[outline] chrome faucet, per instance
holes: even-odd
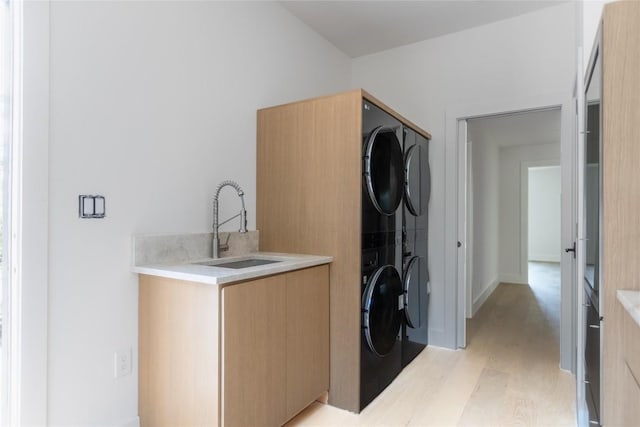
[[[247,231],[246,227],[247,223],[246,213],[244,199],[244,192],[236,182],[229,180],[225,180],[219,184],[216,190],[213,202],[213,230],[212,253],[212,258],[219,258],[219,249],[220,249],[218,233],[219,226],[224,224],[239,216],[240,216],[240,227],[239,232],[246,233]],[[241,200],[242,204],[241,211],[237,214],[220,223],[218,221],[218,201],[220,190],[226,186],[230,186],[236,189],[237,193]]]

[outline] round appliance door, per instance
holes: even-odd
[[[410,147],[407,151],[405,157],[405,177],[404,181],[405,203],[410,213],[415,216],[423,215],[426,211],[430,195],[431,182],[430,181],[430,170],[428,162],[426,160],[427,153],[424,151],[428,148],[421,144],[417,144]]]
[[[379,357],[383,357],[390,353],[396,343],[402,320],[401,313],[398,306],[399,298],[402,294],[402,282],[396,268],[390,264],[377,269],[367,283],[362,302],[362,310],[364,315],[363,322],[364,333],[369,349]]]
[[[421,327],[423,323],[423,319],[421,315],[421,309],[422,305],[427,303],[426,299],[429,291],[429,281],[428,272],[426,266],[426,260],[418,256],[413,256],[408,261],[405,268],[403,288],[404,294],[404,312],[406,321],[408,326],[415,329]]]
[[[367,140],[364,152],[364,176],[369,197],[376,210],[382,214],[389,216],[394,214],[402,200],[403,190],[403,163],[401,146],[394,130],[389,127],[379,126],[372,131]]]

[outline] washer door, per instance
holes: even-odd
[[[396,343],[402,320],[401,311],[399,307],[399,298],[402,294],[402,283],[399,275],[395,267],[391,265],[385,265],[377,270],[370,278],[363,294],[362,304],[364,333],[369,349],[379,357],[383,357],[390,353]]]
[[[417,216],[423,215],[426,211],[430,195],[430,189],[431,185],[430,178],[430,170],[428,162],[426,160],[427,153],[423,152],[428,148],[422,144],[415,144],[408,149],[405,156],[405,176],[404,183],[405,203],[407,208],[412,215]]]
[[[372,131],[367,140],[364,152],[364,177],[369,197],[376,210],[382,214],[389,216],[394,214],[402,200],[403,168],[402,150],[395,132],[392,128],[380,126]]]

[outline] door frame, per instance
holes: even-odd
[[[575,191],[574,120],[574,99],[566,94],[545,94],[518,100],[510,99],[491,99],[479,104],[465,104],[451,107],[446,110],[445,195],[445,282],[449,284],[445,291],[445,306],[451,308],[451,312],[446,315],[445,320],[453,334],[450,343],[452,348],[464,348],[466,344],[466,304],[467,292],[464,274],[459,273],[464,270],[466,261],[466,236],[462,225],[466,224],[466,162],[466,139],[460,138],[460,122],[472,118],[554,108],[561,108],[561,134],[562,202],[561,239],[562,247],[570,247],[576,239],[574,200]],[[561,263],[562,274],[560,320],[560,367],[575,373],[576,365],[576,350],[575,315],[576,293],[574,289],[575,264],[572,255],[562,252]],[[461,242],[460,248],[456,245]]]
[[[11,239],[6,265],[12,268],[11,274],[5,284],[14,290],[11,302],[10,328],[11,360],[3,360],[3,369],[11,375],[9,387],[5,387],[8,393],[3,399],[3,421],[10,425],[46,425],[48,404],[48,341],[49,203],[49,114],[50,72],[50,5],[49,1],[35,2],[17,2],[10,2],[12,19],[18,33],[14,40],[14,55],[19,56],[13,65],[14,87],[12,138],[12,158],[5,161],[11,162],[11,194],[4,200],[10,200],[11,230],[4,230]]]

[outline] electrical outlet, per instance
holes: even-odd
[[[125,351],[117,352],[114,355],[114,374],[115,378],[123,377],[130,374],[132,370],[131,361],[131,348]]]

